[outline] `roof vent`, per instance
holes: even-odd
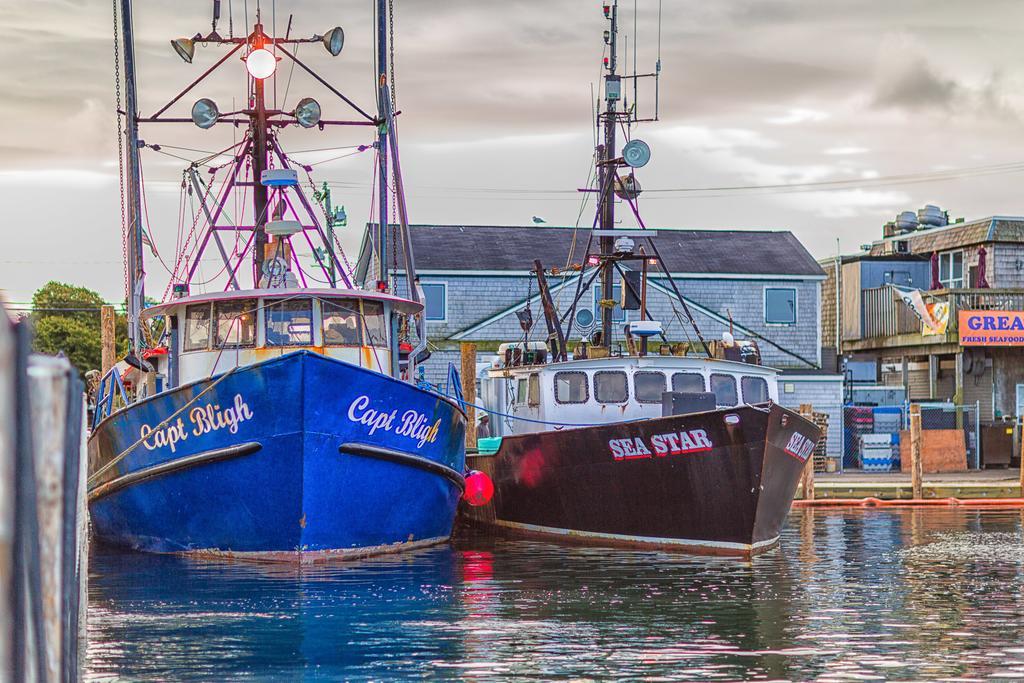
[[[911,211],[903,211],[896,218],[896,227],[901,232],[908,232],[916,230],[919,225],[918,215]]]
[[[933,227],[942,227],[948,225],[948,215],[937,206],[933,205],[927,205],[917,211],[917,218],[921,229],[927,229]]]

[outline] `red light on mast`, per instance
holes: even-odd
[[[610,14],[610,5],[606,4],[604,5],[603,6],[603,13],[606,18],[609,18]]]

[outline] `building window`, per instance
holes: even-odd
[[[211,305],[207,303],[188,306],[186,310],[185,332],[183,350],[187,351],[207,350],[210,342],[211,322]]]
[[[256,313],[256,299],[244,299],[216,302],[214,306],[215,329],[214,342],[215,348],[230,347],[250,347],[255,345]]]
[[[964,287],[964,255],[962,250],[959,251],[949,252],[939,254],[939,279],[943,287],[947,289],[960,288]]]
[[[420,287],[423,293],[424,304],[425,308],[425,319],[428,321],[442,321],[446,320],[446,308],[447,298],[446,293],[447,285],[444,283],[421,283]]]
[[[741,385],[743,401],[749,404],[765,403],[769,400],[768,387],[765,378],[745,376],[741,378]]]
[[[703,376],[698,373],[679,372],[672,375],[672,391],[683,393],[701,393],[705,392],[705,385]]]
[[[613,322],[624,322],[626,319],[626,313],[621,307],[621,284],[616,282],[613,286],[613,298],[615,302],[615,306],[612,310],[612,318]],[[600,302],[602,299],[602,287],[599,285],[594,288],[594,313],[597,318],[601,319],[601,309]]]
[[[585,403],[589,397],[587,375],[583,372],[559,372],[554,375],[555,398],[556,402],[566,404]]]
[[[663,394],[666,386],[666,379],[664,374],[660,372],[642,371],[634,374],[634,394],[638,402],[643,403],[661,403]]]
[[[290,345],[309,345],[313,344],[312,333],[312,299],[294,299],[279,301],[266,301],[264,305],[267,345],[285,346]]]
[[[595,399],[600,403],[625,403],[628,399],[627,376],[625,372],[617,371],[599,371],[594,374],[594,385]]]
[[[797,321],[797,292],[795,288],[765,288],[765,322],[769,324],[794,325]]]
[[[735,377],[730,375],[718,374],[712,374],[710,378],[711,391],[715,394],[716,400],[716,405],[724,407],[734,407],[738,402],[737,387]]]
[[[517,383],[516,400],[516,404],[527,404],[528,386],[528,379],[524,377],[518,379]]]

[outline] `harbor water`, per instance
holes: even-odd
[[[411,678],[479,680],[646,678],[652,680],[851,680],[1024,679],[1024,511],[933,509],[810,509],[792,512],[780,548],[750,560],[693,557],[659,552],[572,547],[464,533],[452,544],[402,555],[324,567],[215,562],[96,549],[90,563],[87,680],[393,680]]]

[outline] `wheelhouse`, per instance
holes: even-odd
[[[643,357],[616,357],[507,368],[492,368],[481,381],[481,392],[486,404],[497,412],[512,416],[506,419],[496,415],[492,422],[497,436],[662,416],[662,395],[669,391],[691,393],[713,393],[718,409],[778,400],[777,371],[771,368],[745,363],[697,357],[647,356]]]
[[[422,308],[419,304],[386,294],[346,289],[259,289],[189,296],[146,309],[144,318],[164,318],[165,349],[147,359],[155,365],[157,384],[169,388],[219,373],[235,367],[255,363],[298,350],[308,350],[387,374],[391,374],[393,361],[392,340],[393,321],[399,316],[416,314]]]

